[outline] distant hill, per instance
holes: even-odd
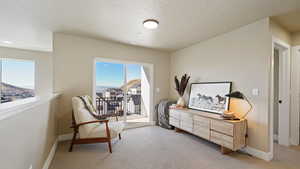
[[[110,88],[113,88],[109,86],[96,86],[96,92],[102,92]]]
[[[1,102],[6,102],[11,101],[16,99],[20,99],[29,97],[33,97],[35,94],[34,95],[34,90],[15,86],[10,84],[4,83],[0,83],[1,85]]]
[[[126,83],[125,85],[121,86],[121,89],[124,90],[127,88],[127,89],[134,88],[140,88],[141,86],[141,80],[139,79],[136,79],[132,80]]]
[[[32,89],[28,89],[20,87],[5,83],[2,82],[1,84],[2,88],[2,91],[12,91],[10,90],[18,92],[22,92],[26,91],[29,92],[34,91]]]

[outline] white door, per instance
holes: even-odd
[[[279,102],[279,113],[278,118],[278,143],[281,145],[286,145],[286,146],[290,145],[290,134],[289,130],[290,118],[290,59],[289,50],[282,47],[278,47],[279,51]]]

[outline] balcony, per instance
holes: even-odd
[[[123,95],[120,95],[112,97],[101,97],[97,96],[96,101],[96,106],[99,117],[104,118],[109,118],[117,116],[122,119],[123,119],[125,114],[123,113],[127,112],[126,113],[127,119],[134,120],[132,119],[137,119],[142,118],[147,116],[142,113],[141,104],[141,96],[140,94],[136,94],[132,95],[133,94],[127,94],[127,98],[126,105],[125,104],[125,100]],[[126,111],[125,110],[124,112],[125,108],[126,106]]]

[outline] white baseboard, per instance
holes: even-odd
[[[270,152],[266,152],[259,150],[256,149],[248,146],[244,148],[241,151],[251,155],[260,159],[262,159],[266,161],[271,161],[273,158],[273,154]]]
[[[53,159],[57,148],[58,140],[59,139],[56,139],[51,149],[45,162],[42,169],[48,169],[49,168],[51,163]]]
[[[70,134],[67,134],[59,135],[58,138],[59,143],[60,141],[64,141],[71,140],[73,136],[73,133],[68,133]]]

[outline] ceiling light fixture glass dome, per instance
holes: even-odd
[[[152,19],[148,19],[144,21],[143,24],[145,28],[150,29],[156,29],[158,26],[159,22],[156,20]]]

